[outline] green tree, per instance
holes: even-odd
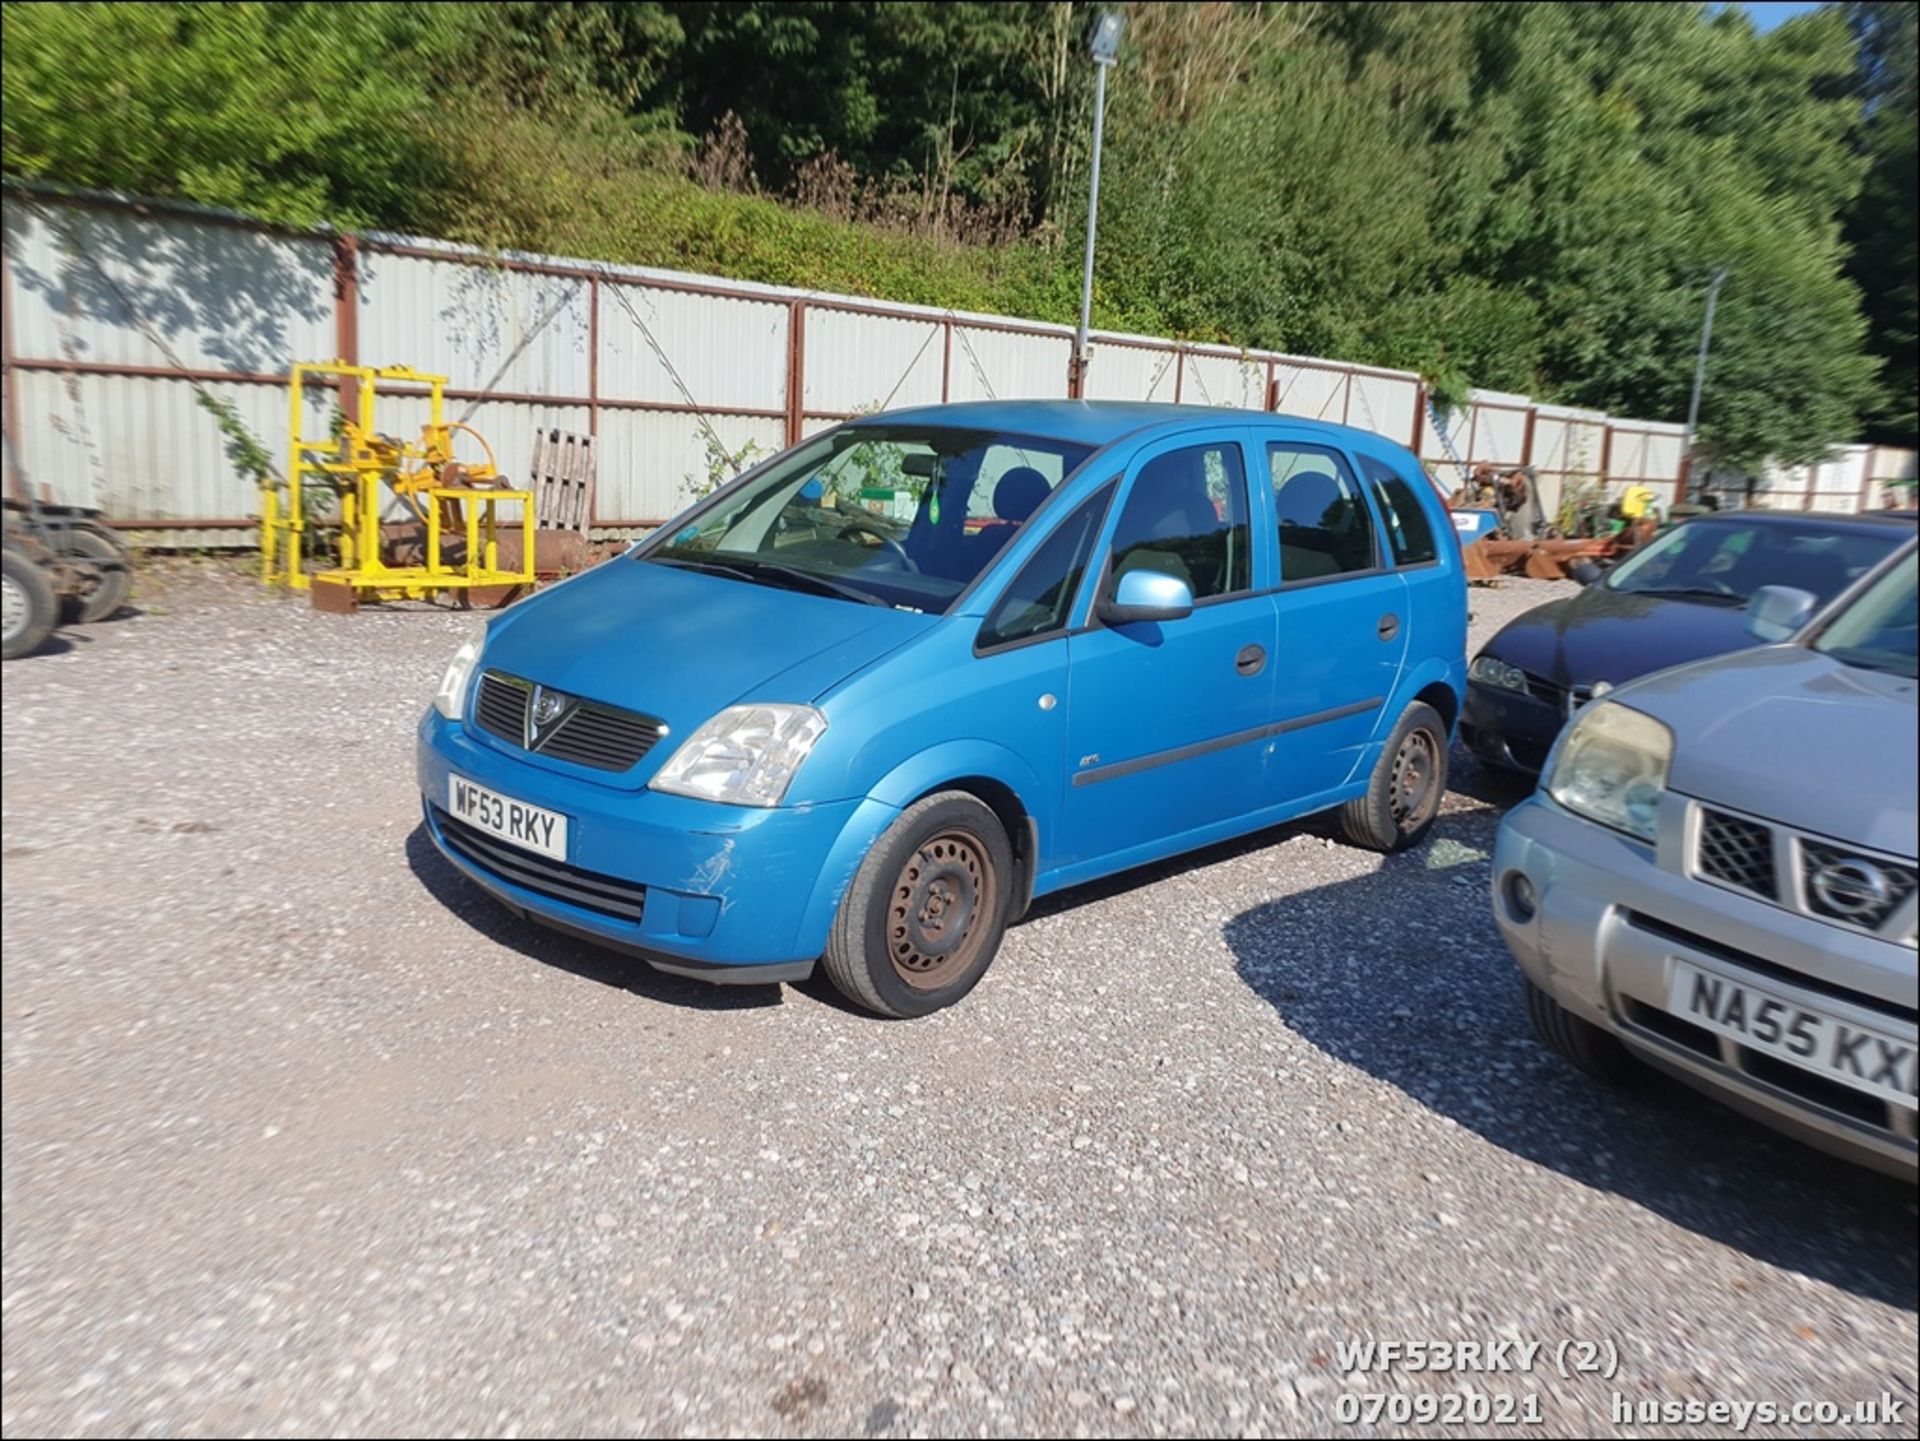
[[[1891,435],[1914,429],[1914,9],[1904,4],[1830,6],[1760,35],[1736,7],[1684,4],[1132,2],[1125,48],[1111,79],[1095,323],[1416,368],[1448,396],[1478,384],[1658,418],[1682,415],[1708,277],[1728,270],[1702,417],[1702,443],[1724,464],[1803,458],[1856,435],[1865,410]],[[1077,310],[1093,70],[1083,52],[1092,4],[565,0],[488,5],[6,5],[4,163],[8,172],[237,206],[283,220],[375,223],[449,237],[1070,322]]]
[[[1910,447],[1920,444],[1920,417],[1916,417],[1916,392],[1920,390],[1920,375],[1916,375],[1916,337],[1920,332],[1920,299],[1915,292],[1920,256],[1916,256],[1917,177],[1920,173],[1920,145],[1916,138],[1916,17],[1919,12],[1909,3],[1856,3],[1846,8],[1858,44],[1863,147],[1870,163],[1866,181],[1847,218],[1848,270],[1861,289],[1870,326],[1869,348],[1883,366],[1872,418],[1876,437]]]
[[[17,174],[144,194],[179,196],[289,222],[402,223],[414,212],[423,189],[442,182],[444,173],[416,121],[429,102],[435,60],[459,46],[460,7],[350,4],[5,4],[4,131],[5,168]]]

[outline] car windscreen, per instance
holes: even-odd
[[[1796,521],[1731,517],[1688,522],[1661,536],[1614,569],[1606,583],[1615,592],[1659,595],[1742,606],[1761,585],[1781,585],[1806,590],[1824,604],[1886,559],[1909,534],[1893,526],[1871,528]]]
[[[1912,551],[1857,596],[1826,625],[1813,641],[1813,648],[1850,665],[1912,677],[1920,676],[1920,555]]]
[[[1092,450],[1063,441],[968,429],[865,424],[843,427],[797,449],[720,491],[671,532],[635,552],[640,561],[699,570],[745,582],[936,614],[943,614]]]

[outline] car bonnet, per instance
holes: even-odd
[[[1674,750],[1669,783],[1677,791],[1824,836],[1907,858],[1916,856],[1917,682],[1912,678],[1854,667],[1800,645],[1784,644],[1723,656],[1661,673],[1622,689],[1614,698],[1667,724],[1674,734]]]
[[[842,679],[931,628],[940,618],[683,570],[626,556],[609,562],[516,606],[492,626],[481,664],[584,698],[662,718],[682,736],[727,706],[743,699],[811,702]]]

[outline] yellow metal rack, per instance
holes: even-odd
[[[362,601],[422,599],[445,591],[491,589],[509,595],[533,583],[535,513],[532,492],[506,488],[486,441],[468,425],[444,420],[444,378],[400,366],[375,368],[335,361],[295,364],[290,375],[290,459],[285,485],[270,479],[262,485],[262,580],[302,590],[315,585],[315,605],[349,610]],[[338,507],[340,566],[308,575],[303,567],[308,484],[318,482],[330,488]],[[430,418],[413,443],[392,439],[375,430],[376,398],[380,382],[426,388]],[[382,554],[383,490],[389,490],[425,528],[423,565],[389,565]],[[343,402],[338,420],[323,437],[306,431],[305,388],[316,380],[339,385]],[[521,542],[517,569],[500,568],[500,505],[518,505]],[[455,432],[469,434],[486,454],[484,464],[462,464],[452,453]],[[465,541],[456,561],[449,564],[445,551],[452,537]]]

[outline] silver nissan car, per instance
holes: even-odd
[[[1538,792],[1503,819],[1493,865],[1494,912],[1524,978],[1529,1015],[1541,1039],[1587,1073],[1610,1080],[1644,1060],[1768,1124],[1825,1149],[1911,1180],[1916,1174],[1916,903],[1916,675],[1920,670],[1920,564],[1912,542],[1817,615],[1807,592],[1766,587],[1748,605],[1754,631],[1770,644],[1661,672],[1622,687],[1581,710],[1549,755]]]

